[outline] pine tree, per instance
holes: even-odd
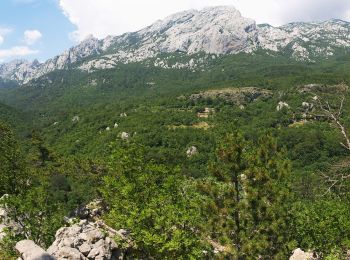
[[[221,142],[217,150],[217,160],[214,165],[211,166],[213,172],[218,181],[224,182],[228,184],[228,189],[225,200],[225,201],[221,204],[228,208],[222,210],[227,212],[226,217],[227,223],[223,223],[229,229],[227,230],[235,248],[235,253],[238,257],[242,255],[242,233],[244,232],[244,228],[242,225],[244,216],[243,207],[243,195],[242,176],[247,169],[248,165],[247,158],[245,154],[248,144],[240,133],[236,131],[236,132],[227,135]]]
[[[254,259],[258,258],[265,259],[273,257],[282,259],[289,253],[288,245],[289,241],[287,233],[288,213],[286,206],[289,196],[289,192],[287,183],[287,179],[290,169],[288,161],[284,159],[283,153],[278,152],[276,141],[271,136],[267,135],[260,139],[257,149],[252,143],[247,142],[238,131],[226,135],[218,145],[216,163],[212,166],[212,170],[218,181],[226,183],[230,190],[220,203],[226,207],[225,211],[231,213],[226,215],[226,231],[229,235],[234,249],[233,256],[237,259]]]
[[[18,144],[12,131],[8,126],[0,122],[0,197],[4,194],[14,194],[19,192],[23,186],[25,182],[22,156]]]
[[[243,182],[245,197],[245,209],[246,213],[245,234],[245,241],[243,250],[246,257],[258,257],[264,259],[272,257],[280,259],[284,259],[290,250],[289,246],[288,227],[290,215],[287,207],[290,196],[287,179],[290,172],[289,162],[284,157],[283,153],[278,151],[276,140],[270,134],[262,137],[258,143],[258,147],[256,151],[252,152],[248,159],[250,163]]]

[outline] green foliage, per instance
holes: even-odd
[[[259,142],[257,148],[245,140],[237,131],[232,134],[227,134],[220,143],[217,152],[217,162],[212,166],[212,170],[218,181],[230,184],[226,187],[229,189],[222,201],[216,201],[222,211],[226,212],[226,222],[218,222],[224,225],[224,230],[230,234],[231,241],[235,249],[234,256],[239,259],[249,258],[253,258],[259,255],[263,258],[267,258],[272,257],[280,259],[284,259],[289,254],[292,245],[290,237],[288,233],[289,228],[287,224],[291,217],[288,213],[288,202],[290,202],[290,193],[287,184],[287,178],[290,173],[290,168],[288,162],[278,150],[275,140],[270,136],[264,136]]]
[[[134,254],[139,257],[155,257],[161,259],[194,259],[202,257],[205,246],[201,240],[200,227],[200,197],[193,192],[191,185],[181,174],[177,168],[171,169],[163,165],[156,164],[151,160],[145,159],[145,148],[134,144],[123,146],[113,150],[111,161],[111,175],[104,178],[104,185],[101,189],[103,196],[110,208],[110,212],[105,216],[108,224],[117,229],[122,228],[130,230],[137,249]]]
[[[36,243],[44,247],[51,245],[54,240],[54,235],[58,228],[60,228],[63,224],[63,220],[64,212],[61,205],[54,201],[53,201],[51,196],[47,194],[47,187],[42,184],[41,186],[35,187],[20,195],[13,195],[4,200],[6,207],[8,217],[18,223],[20,230],[19,237],[14,237],[15,240],[19,240],[24,238],[32,240]]]
[[[289,163],[282,152],[278,151],[277,144],[274,138],[269,135],[262,137],[258,143],[257,151],[251,154],[249,161],[251,165],[245,173],[246,176],[243,181],[243,187],[245,194],[245,205],[249,215],[244,221],[248,223],[245,231],[247,235],[243,248],[247,256],[254,257],[258,255],[264,258],[268,258],[272,256],[279,259],[283,259],[289,255],[293,245],[289,232],[289,223],[292,217],[289,211],[289,206],[292,201],[288,182],[288,178],[291,172]]]
[[[300,247],[307,249],[315,250],[318,252],[322,252],[325,256],[329,254],[341,253],[343,256],[350,247],[350,225],[349,221],[350,215],[350,206],[347,200],[334,199],[332,200],[324,198],[311,202],[299,202],[295,203],[293,210],[294,215],[293,228],[291,232]]]
[[[329,84],[321,89],[331,101],[338,102],[338,93],[328,85],[350,82],[350,57],[347,53],[314,63],[298,62],[277,54],[273,56],[258,52],[254,54],[215,55],[215,59],[203,53],[189,57],[181,53],[161,55],[171,64],[202,58],[206,63],[195,71],[184,69],[166,69],[150,66],[154,59],[139,63],[119,64],[117,68],[87,73],[73,69],[56,71],[34,81],[24,87],[0,88],[0,114],[0,119],[8,122],[13,130],[1,123],[0,130],[0,195],[9,192],[20,216],[28,211],[32,220],[26,220],[28,234],[44,245],[49,245],[62,218],[78,206],[102,195],[111,209],[104,218],[112,227],[130,230],[137,246],[133,253],[135,257],[146,256],[157,258],[233,258],[239,256],[247,258],[287,258],[292,246],[313,249],[329,258],[341,258],[348,247],[349,208],[346,200],[350,187],[348,181],[340,182],[341,192],[331,189],[329,198],[321,197],[328,187],[323,175],[347,174],[349,153],[338,144],[343,140],[341,134],[329,121],[321,118],[313,119],[310,111],[305,123],[302,102],[314,103],[311,93],[301,93],[300,86],[312,83]],[[261,100],[246,100],[241,104],[236,105],[218,98],[196,100],[188,99],[191,94],[206,90],[238,87],[254,87],[268,89],[273,93],[272,97]],[[208,107],[216,111],[207,118],[199,118],[196,114]],[[348,129],[350,106],[346,102],[342,121]],[[199,153],[188,159],[185,151],[191,146],[197,147]],[[287,102],[291,107],[277,112],[276,107],[279,101]],[[130,134],[130,142],[119,143],[122,131]],[[8,237],[6,249],[11,248],[19,237]],[[271,132],[278,142],[269,137],[260,138],[265,132]],[[232,123],[240,133],[230,134]],[[79,116],[79,122],[72,122],[73,116]],[[213,254],[213,250],[219,250],[221,254]]]
[[[14,194],[20,192],[23,187],[26,180],[25,177],[25,173],[23,165],[23,160],[19,146],[15,138],[13,133],[9,127],[4,124],[0,122],[0,197],[4,194]]]

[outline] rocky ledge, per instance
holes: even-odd
[[[127,241],[127,232],[122,230],[116,231],[108,227],[101,221],[95,222],[91,222],[87,220],[82,220],[68,227],[62,227],[56,232],[55,241],[46,251],[37,245],[33,241],[27,240],[20,241],[16,245],[16,249],[23,260],[49,260],[53,259],[62,260],[66,259],[73,260],[105,260],[109,259],[113,260],[120,259],[124,259],[124,255],[126,251],[120,243],[119,245],[114,241]]]

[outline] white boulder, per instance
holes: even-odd
[[[109,236],[108,232],[103,231],[98,225],[97,223],[86,221],[88,220],[83,220],[69,227],[63,227],[56,232],[56,239],[47,251],[50,254],[59,259],[119,259],[122,253],[118,246]]]
[[[305,252],[299,248],[293,251],[293,255],[288,259],[290,260],[311,260],[315,259],[312,252]]]
[[[76,123],[80,121],[80,117],[76,115],[76,116],[73,117],[72,120],[73,123]]]
[[[124,140],[128,140],[130,136],[129,133],[125,132],[122,132],[121,134],[121,138]]]
[[[18,242],[17,242],[15,247],[18,252],[21,255],[20,259],[25,260],[54,260],[56,259],[49,254],[43,249],[30,240],[23,240]]]
[[[122,113],[121,112],[120,117],[127,117],[127,115],[124,111],[124,113]]]
[[[188,148],[186,152],[187,157],[189,157],[189,158],[194,156],[198,154],[198,150],[197,147],[193,146],[192,146]]]
[[[285,108],[288,109],[290,108],[289,104],[285,103],[287,102],[280,101],[277,106],[276,109],[278,111],[280,111]]]

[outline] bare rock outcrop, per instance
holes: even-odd
[[[46,251],[37,245],[32,241],[28,240],[24,240],[17,243],[16,248],[20,255],[22,260],[49,260],[53,259],[62,260],[112,260],[123,259],[128,249],[132,247],[132,242],[127,231],[123,230],[115,230],[105,224],[100,218],[105,209],[104,203],[100,200],[95,200],[75,210],[71,215],[72,218],[65,219],[69,225],[61,228],[56,232],[55,239],[53,243]],[[113,240],[117,239],[118,243]]]
[[[188,148],[186,152],[187,157],[189,158],[194,156],[198,154],[198,150],[197,147],[193,146],[192,146]]]
[[[312,260],[317,258],[314,258],[314,256],[313,252],[305,252],[299,248],[293,251],[293,255],[288,259],[291,260]]]
[[[241,88],[230,88],[211,90],[190,95],[189,99],[195,101],[200,100],[213,99],[219,99],[224,100],[238,106],[252,102],[258,99],[266,99],[270,98],[273,94],[270,90],[257,88],[253,87],[245,87]]]
[[[5,204],[0,204],[0,242],[7,234],[7,230],[11,232],[16,233],[20,232],[21,228],[21,226],[10,218],[8,215],[8,210]],[[0,202],[2,202],[8,197],[7,193],[0,198]]]
[[[68,227],[63,227],[56,232],[56,239],[52,245],[48,248],[47,252],[58,259],[79,259],[83,260],[88,259],[121,259],[123,255],[122,251],[110,236],[109,231],[107,230],[103,230],[98,223],[85,220],[81,220],[80,222]]]
[[[49,254],[43,249],[30,240],[22,240],[17,243],[15,247],[18,252],[20,255],[20,259],[25,260],[54,260],[56,259]]]

